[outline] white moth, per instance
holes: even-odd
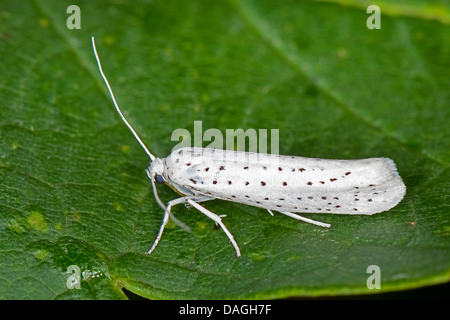
[[[155,198],[164,211],[164,218],[156,239],[147,254],[151,253],[160,241],[165,226],[170,218],[184,229],[189,230],[187,226],[173,216],[171,210],[174,205],[183,203],[192,206],[210,218],[223,229],[236,251],[237,257],[241,256],[240,250],[233,236],[225,226],[220,216],[201,206],[200,202],[216,199],[221,199],[267,209],[273,216],[273,210],[293,218],[324,227],[331,225],[303,217],[295,213],[329,213],[334,214],[369,215],[389,210],[398,204],[404,196],[406,189],[393,161],[387,158],[375,158],[355,160],[337,160],[310,158],[193,147],[179,149],[174,151],[166,158],[157,158],[151,153],[125,118],[120,110],[108,81],[103,72],[92,36],[92,43],[99,70],[107,86],[116,110],[151,159],[151,163],[146,172],[151,181]],[[155,182],[168,185],[183,196],[165,204],[161,201],[157,193]]]

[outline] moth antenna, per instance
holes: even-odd
[[[107,87],[116,110],[125,124],[126,124],[129,129],[133,134],[136,139],[148,155],[152,161],[155,159],[155,156],[150,152],[133,128],[126,119],[120,109],[114,95],[110,85],[102,69],[101,63],[96,49],[94,37],[92,37],[92,45],[94,53],[98,66],[99,71]]]

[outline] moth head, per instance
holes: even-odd
[[[166,176],[165,169],[165,165],[163,159],[157,158],[155,158],[152,162],[147,170],[147,174],[149,177],[151,179],[157,183],[159,184],[163,184],[167,181]]]

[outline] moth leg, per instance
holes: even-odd
[[[267,210],[271,216],[274,216],[273,212],[269,209],[267,209]]]
[[[155,249],[161,238],[165,227],[169,220],[169,218],[171,214],[171,209],[174,205],[186,202],[186,197],[182,197],[182,198],[175,199],[168,202],[164,213],[163,221],[161,225],[157,236],[152,246],[147,253],[147,254],[151,254],[154,249]]]
[[[175,205],[187,202],[191,198],[196,200],[200,202],[209,200],[211,199],[210,197],[202,196],[194,196],[192,197],[183,197],[169,201],[166,206],[162,223],[156,239],[155,240],[152,246],[147,253],[147,254],[151,254],[152,252],[156,247],[160,240],[162,236],[163,231],[169,220],[169,217],[174,218],[174,217],[171,212],[171,208]],[[190,229],[191,228],[187,227],[184,223],[175,218],[174,222],[175,221],[177,221],[185,226]]]
[[[332,225],[325,223],[321,222],[306,218],[296,214],[289,212],[284,212],[278,211],[281,213],[295,219],[299,220],[316,225],[323,227],[329,228]]]
[[[200,205],[192,199],[188,198],[187,201],[188,203],[211,219],[222,228],[222,229],[226,234],[236,251],[237,257],[241,257],[241,255],[239,247],[234,239],[233,235],[232,235],[223,223],[220,216],[212,212]]]
[[[189,233],[191,233],[191,228],[183,222],[174,216],[174,215],[171,210],[170,211],[169,215],[171,220],[180,227]],[[213,200],[213,198],[204,196],[196,196],[190,198],[195,199],[196,202],[202,202],[210,200]]]

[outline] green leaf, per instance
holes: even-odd
[[[450,155],[449,105],[450,67],[450,16],[448,1],[381,1],[381,30],[366,28],[368,1],[272,1],[268,0],[192,1],[78,1],[81,12],[81,30],[66,28],[68,1],[45,0],[19,1],[6,0],[0,13],[0,97],[2,102],[0,124],[0,299],[126,299],[123,288],[152,299],[281,298],[291,296],[362,294],[401,290],[446,282],[450,279],[449,165]],[[174,214],[193,229],[190,234],[170,222],[157,249],[150,255],[145,255],[156,236],[163,218],[144,170],[150,161],[116,114],[97,69],[89,40],[95,35],[104,70],[127,117],[153,153],[164,158],[178,142],[170,140],[173,130],[186,127],[193,136],[193,121],[202,120],[203,132],[208,129],[280,129],[280,154],[343,159],[386,157],[393,158],[407,187],[407,197],[393,210],[371,216],[342,216],[311,214],[307,217],[333,224],[328,230],[252,207],[221,201],[204,203],[214,213],[228,215],[223,220],[239,244],[243,255],[239,260],[224,233],[201,213],[183,206],[174,206]],[[381,289],[367,289],[368,266],[377,264],[381,271]],[[70,265],[80,269],[80,289],[68,289]],[[178,197],[169,187],[159,187],[161,197],[165,202]]]

